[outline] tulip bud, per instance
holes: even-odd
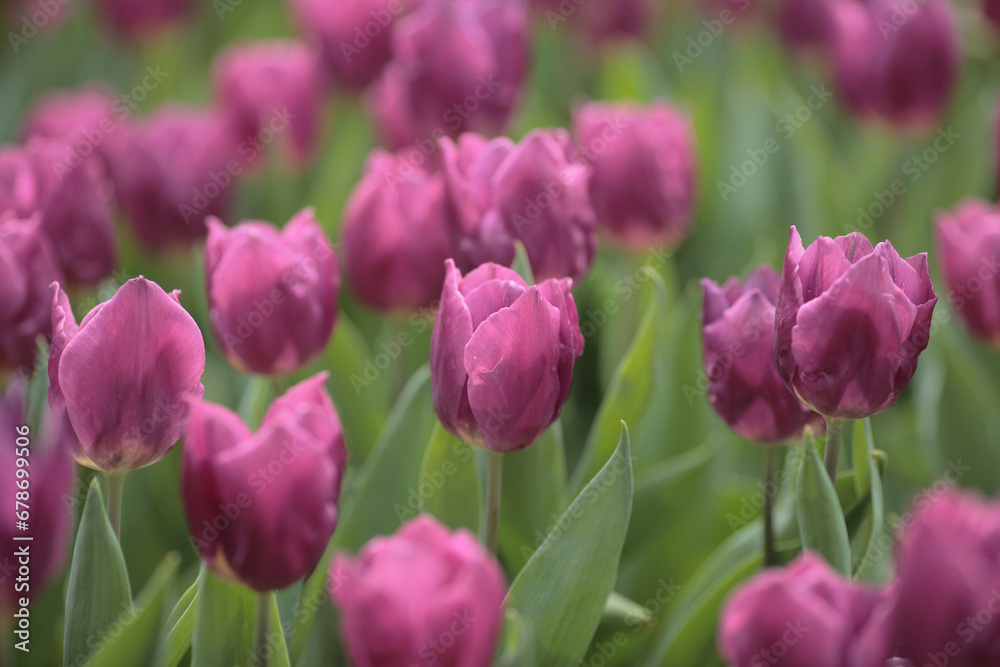
[[[944,276],[949,289],[949,304],[964,321],[971,332],[994,345],[1000,345],[1000,251],[1000,212],[995,205],[976,199],[968,199],[957,207],[953,213],[939,213],[936,217],[936,239]]]
[[[266,222],[246,221],[229,230],[217,219],[209,219],[209,235],[205,250],[205,277],[211,326],[227,358],[238,368],[250,372],[269,375],[290,373],[301,368],[322,352],[330,340],[336,320],[340,282],[337,259],[311,209],[304,209],[280,231]]]
[[[1000,27],[1000,3],[996,0],[980,0],[981,9],[986,19],[992,23],[994,28]]]
[[[937,300],[930,280],[926,252],[903,260],[887,240],[874,247],[858,232],[836,238],[820,237],[806,250],[794,225],[784,262],[776,309],[774,353],[783,380],[805,404],[831,420],[861,419],[890,409],[913,376],[919,355],[927,346],[933,310]]]
[[[578,29],[591,45],[599,47],[618,38],[632,36],[642,37],[645,29],[652,21],[649,0],[589,0],[577,3],[563,0],[532,0],[532,4],[538,7],[545,22],[553,31],[570,24]]]
[[[287,144],[292,161],[300,164],[308,160],[317,143],[322,105],[322,88],[319,76],[317,57],[307,46],[293,42],[262,42],[232,47],[217,59],[215,67],[215,87],[222,107],[241,140],[261,137],[264,132],[289,133]]]
[[[688,119],[665,103],[659,102],[645,108],[630,104],[590,103],[577,110],[574,116],[574,133],[585,159],[592,168],[589,183],[589,192],[598,223],[613,239],[630,248],[641,248],[656,244],[675,245],[688,233],[692,222],[696,191],[693,135]]]
[[[200,379],[205,367],[204,341],[196,323],[179,302],[179,290],[168,294],[162,288],[140,276],[125,283],[110,300],[93,308],[78,326],[65,292],[55,282],[52,306],[52,344],[48,367],[50,381],[49,402],[55,408],[64,405],[77,439],[72,448],[73,458],[80,464],[110,473],[125,472],[154,463],[168,454],[183,431],[187,418],[186,399],[200,399],[204,391]]]
[[[0,376],[8,370],[16,370],[27,376],[34,365],[37,335],[51,336],[51,311],[48,300],[51,282],[62,280],[62,274],[48,238],[41,229],[40,216],[37,214],[27,221],[0,217]]]
[[[190,244],[206,235],[205,219],[209,216],[224,216],[229,204],[231,186],[235,178],[263,148],[258,143],[243,141],[237,149],[227,125],[219,115],[177,108],[166,107],[115,135],[110,160],[112,174],[121,208],[139,241],[150,250],[157,251]],[[235,161],[238,169],[229,169]]]
[[[83,160],[93,153],[101,154],[105,145],[104,141],[108,135],[116,131],[121,123],[121,113],[115,113],[115,101],[111,94],[103,89],[94,88],[75,91],[56,92],[45,96],[28,111],[19,131],[20,139],[26,143],[36,137],[64,140],[76,160]],[[67,166],[76,166],[71,163]]]
[[[39,187],[35,171],[31,160],[23,149],[19,147],[9,146],[0,149],[0,211],[7,212],[18,218],[28,218],[39,209]]]
[[[530,288],[514,271],[495,264],[485,264],[463,277],[449,258],[441,302],[431,339],[430,366],[435,409],[442,425],[456,437],[501,453],[522,449],[534,443],[558,416],[572,384],[574,362],[582,353],[584,345],[570,279],[548,280]]]
[[[413,12],[399,20],[394,29],[393,42],[394,57],[369,92],[368,102],[384,140],[393,149],[425,139],[436,140],[444,135],[454,137],[465,131],[497,133],[506,127],[520,99],[529,60],[528,19],[525,0],[471,0],[465,3],[446,0],[424,0]]]
[[[392,155],[377,151],[369,158],[365,175],[349,197],[342,224],[342,238],[346,277],[354,293],[369,306],[382,310],[414,310],[428,306],[440,295],[445,275],[444,261],[454,254],[445,222],[443,176],[412,164],[406,155]]]
[[[408,522],[393,536],[375,538],[365,545],[355,559],[339,554],[334,557],[330,572],[330,596],[340,611],[341,633],[351,662],[360,667],[401,667],[438,661],[443,665],[477,667],[491,664],[502,625],[506,581],[499,565],[468,530],[450,532],[429,515],[421,515]]]
[[[778,25],[782,38],[789,48],[798,51],[814,48],[828,47],[832,35],[831,26],[831,4],[837,0],[782,0],[778,9]]]
[[[815,553],[806,552],[787,568],[765,570],[736,589],[724,603],[717,638],[719,652],[732,667],[752,667],[777,661],[784,667],[883,667],[890,654],[892,639],[887,632],[889,603],[888,593],[843,579]]]
[[[71,513],[65,503],[73,491],[74,471],[68,447],[73,434],[61,413],[51,415],[45,410],[38,430],[28,428],[25,384],[15,380],[9,385],[0,405],[0,433],[4,434],[4,444],[0,449],[0,500],[4,508],[4,520],[0,525],[0,537],[10,550],[4,553],[4,585],[0,589],[0,619],[9,619],[11,610],[20,606],[18,602],[29,590],[33,598],[58,575],[64,565],[71,529]],[[14,545],[30,545],[30,567],[21,570],[18,580],[23,585],[14,586],[15,566]],[[16,502],[28,497],[30,508],[29,530],[19,529],[15,522]],[[14,542],[17,537],[32,537],[30,542]],[[23,470],[27,475],[14,474]]]
[[[946,664],[950,667],[976,667],[994,664],[1000,654],[1000,553],[995,546],[1000,543],[1000,503],[983,499],[969,493],[950,490],[933,496],[926,492],[916,500],[916,510],[896,550],[897,591],[891,629],[898,640],[897,653],[919,664]]]
[[[131,39],[144,39],[174,24],[191,11],[191,0],[99,0],[99,8],[104,19],[118,36]]]
[[[474,135],[462,135],[457,146],[446,140],[442,142],[445,175],[451,226],[458,264],[469,270],[487,261],[508,265],[514,260],[514,239],[523,242],[536,280],[569,277],[577,281],[586,274],[596,254],[596,222],[588,191],[589,166],[570,161],[575,150],[565,130],[533,130],[516,147],[502,139],[488,141]]]
[[[785,386],[774,360],[774,304],[778,291],[778,276],[770,266],[761,266],[753,271],[742,285],[734,276],[721,287],[707,279],[701,281],[704,288],[703,327],[703,347],[708,381],[709,401],[718,414],[739,436],[748,440],[774,443],[801,438],[806,425],[817,431],[823,431],[823,418],[803,405]]]
[[[341,480],[348,456],[338,415],[323,385],[328,374],[323,372],[292,387],[269,408],[255,435],[234,412],[212,403],[192,402],[190,423],[185,436],[181,487],[186,519],[194,544],[208,567],[218,576],[242,583],[260,592],[286,588],[316,567],[336,527]]]

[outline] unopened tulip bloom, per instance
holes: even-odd
[[[531,287],[513,271],[497,264],[485,264],[463,277],[450,259],[431,343],[430,362],[435,409],[443,426],[455,436],[501,454],[531,446],[558,416],[571,387],[574,363],[582,353],[584,345],[570,279],[548,280]]]
[[[36,349],[36,337],[40,335],[51,338],[51,311],[49,299],[51,283],[62,279],[62,274],[48,238],[41,227],[40,218],[37,214],[29,220],[22,220],[0,217],[0,377],[10,371],[19,371],[23,374],[29,374],[34,365]]]
[[[340,614],[340,630],[349,656],[356,667],[404,667],[428,663],[432,657],[441,664],[459,667],[484,667],[492,663],[503,620],[502,604],[506,591],[505,577],[497,561],[482,548],[474,535],[463,529],[451,532],[429,515],[421,515],[408,522],[393,536],[373,538],[354,559],[339,554],[334,557],[330,573],[330,595]]]
[[[303,163],[310,157],[317,142],[322,108],[322,87],[318,67],[318,58],[311,48],[296,42],[259,42],[232,47],[219,57],[215,65],[215,87],[222,107],[240,140],[264,136],[264,131],[287,133],[290,156],[295,163]]]
[[[364,176],[349,197],[342,224],[342,239],[346,278],[355,294],[369,306],[382,310],[415,310],[429,305],[439,297],[445,274],[445,260],[454,254],[445,220],[443,176],[411,163],[407,154],[393,155],[377,150],[369,159]]]
[[[778,26],[784,42],[792,49],[798,51],[809,49],[829,47],[830,42],[832,17],[830,13],[831,4],[839,0],[781,0],[778,9]]]
[[[442,140],[444,167],[450,211],[449,221],[456,249],[456,263],[467,271],[487,261],[508,265],[513,261],[515,239],[524,244],[534,276],[538,280],[567,277],[578,281],[587,273],[596,253],[596,221],[588,190],[589,166],[571,160],[576,151],[566,130],[534,130],[515,146],[505,139],[488,140],[473,134],[464,134],[456,145],[448,140]]]
[[[192,5],[191,0],[100,0],[99,7],[104,19],[118,36],[134,39],[143,39],[164,29],[177,22],[190,12]],[[230,11],[235,11],[230,6],[224,5]],[[220,21],[225,15],[220,14]]]
[[[702,323],[703,346],[708,382],[709,402],[724,421],[739,435],[747,440],[774,443],[801,437],[806,426],[822,431],[822,417],[808,409],[787,388],[778,372],[774,357],[774,303],[777,298],[779,279],[772,267],[764,265],[754,270],[743,283],[733,277],[721,287],[708,279],[703,280],[704,302]]]
[[[336,321],[340,281],[337,259],[322,229],[309,208],[296,215],[281,231],[266,222],[246,221],[229,230],[217,218],[209,221],[210,230],[205,250],[205,276],[211,326],[226,356],[236,367],[250,372],[269,375],[290,373],[301,368],[322,352],[330,340]]]
[[[576,4],[565,5],[561,0],[532,0],[531,4],[537,6],[545,23],[554,30],[566,25],[574,25],[591,45],[599,46],[614,39],[631,36],[642,36],[645,28],[651,21],[650,0],[590,0]]]
[[[985,17],[992,23],[994,28],[1000,27],[1000,3],[995,0],[980,0],[981,9]]]
[[[28,218],[39,209],[39,187],[35,170],[32,161],[22,148],[13,146],[0,148],[0,212],[9,213],[15,217],[22,218]]]
[[[13,577],[15,558],[6,554],[4,564],[11,568],[7,583],[0,591],[0,619],[10,618],[10,614],[28,591],[34,597],[57,576],[64,564],[70,536],[72,514],[63,501],[72,493],[75,476],[68,448],[73,436],[61,413],[51,415],[44,410],[40,428],[35,430],[28,428],[26,387],[21,381],[13,381],[8,387],[5,395],[0,402],[0,433],[4,433],[4,446],[0,448],[0,499],[4,506],[4,519],[0,526],[0,538],[7,545],[30,545],[30,567],[20,573],[27,578],[27,587],[15,587]],[[29,530],[18,530],[15,523],[16,501],[25,499],[30,509]],[[31,542],[15,542],[16,537],[33,537]],[[24,469],[26,475],[15,474]]]
[[[663,102],[658,102],[646,107],[623,103],[588,103],[574,113],[574,134],[584,158],[592,168],[589,183],[589,192],[599,226],[616,241],[630,248],[641,248],[656,244],[674,246],[690,231],[696,195],[694,141],[689,119]]]
[[[66,140],[68,157],[73,156],[73,161],[67,160],[69,166],[76,166],[73,162],[85,160],[93,153],[100,154],[103,150],[107,136],[117,131],[123,120],[131,111],[123,101],[114,98],[111,93],[99,88],[90,88],[77,91],[61,91],[47,95],[29,109],[20,127],[19,134],[22,141],[27,142],[36,137]]]
[[[58,283],[53,283],[52,322],[52,344],[48,367],[50,381],[49,402],[54,408],[64,405],[76,437],[72,450],[74,459],[83,465],[113,473],[122,473],[154,463],[168,454],[183,432],[187,418],[187,399],[199,399],[205,391],[200,379],[205,367],[205,343],[195,321],[179,303],[179,290],[168,294],[156,284],[140,276],[125,283],[109,301],[98,305],[77,325],[67,296]]]
[[[456,136],[465,131],[496,133],[505,129],[519,102],[529,61],[528,16],[525,0],[472,0],[460,2],[449,0],[423,0],[419,7],[395,23],[393,39],[393,58],[369,92],[369,107],[377,122],[384,140],[393,149],[422,140],[436,140],[442,136]]]
[[[888,604],[887,593],[842,578],[816,554],[807,551],[787,568],[769,568],[736,589],[724,604],[717,635],[719,652],[732,667],[755,667],[780,654],[781,667],[884,667],[893,643],[888,631]]]
[[[318,563],[336,527],[341,482],[347,458],[340,421],[324,385],[327,375],[323,372],[292,387],[269,408],[255,434],[234,413],[225,407],[205,402],[192,402],[190,423],[185,436],[181,485],[185,514],[193,542],[208,567],[220,577],[240,582],[260,592],[285,588],[309,573]]]
[[[926,252],[903,260],[887,240],[873,247],[865,236],[856,232],[836,238],[820,237],[806,249],[794,225],[785,258],[777,302],[774,349],[780,374],[790,389],[806,404],[830,420],[861,419],[890,409],[915,373],[919,354],[927,346],[933,309],[937,301],[930,279]]]
[[[908,657],[917,664],[946,664],[950,667],[976,667],[1000,664],[1000,550],[1000,502],[983,500],[969,493],[950,490],[940,494],[925,493],[916,500],[913,521],[909,522],[896,552],[896,569],[898,580],[892,630],[898,641],[898,655]]]
[[[949,303],[966,324],[971,332],[994,345],[1000,345],[1000,210],[993,204],[977,199],[967,199],[951,213],[938,213],[935,227],[938,253],[941,258],[943,272],[949,291]]]

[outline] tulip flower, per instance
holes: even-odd
[[[429,515],[421,515],[409,521],[394,536],[373,538],[354,559],[340,554],[335,556],[330,569],[330,595],[340,612],[340,629],[348,655],[357,667],[406,667],[410,665],[435,663],[467,667],[491,665],[503,621],[502,605],[506,590],[505,576],[496,560],[483,549],[472,534],[464,530],[450,532]]]
[[[783,382],[774,359],[774,303],[777,299],[779,278],[770,266],[762,266],[752,271],[743,284],[733,277],[721,287],[708,279],[703,280],[704,300],[702,331],[710,403],[723,420],[739,435],[748,440],[773,443],[800,438],[807,426],[821,432],[822,417],[803,405]]]
[[[19,606],[18,600],[30,591],[32,598],[57,577],[64,564],[70,537],[71,515],[63,501],[72,493],[75,476],[68,448],[72,438],[72,431],[65,422],[63,413],[50,414],[44,411],[38,430],[28,427],[25,383],[15,380],[9,384],[5,395],[0,402],[0,433],[4,434],[4,446],[0,448],[0,500],[4,508],[4,520],[0,525],[0,539],[7,545],[30,544],[30,567],[28,572],[19,574],[27,577],[27,588],[15,587],[13,574],[16,570],[13,546],[4,555],[3,563],[8,579],[0,590],[0,619],[9,619],[13,609]],[[30,515],[29,530],[19,530],[15,523],[16,501],[29,497]],[[31,542],[14,542],[15,537],[32,537]],[[23,477],[15,473],[21,470],[30,473]]]
[[[585,159],[592,169],[589,181],[589,193],[599,226],[615,240],[628,247],[637,249],[656,244],[674,246],[688,233],[691,225],[696,194],[694,152],[694,140],[688,119],[665,103],[659,102],[645,108],[633,104],[588,103],[574,113],[574,134]]]
[[[954,213],[938,213],[935,226],[938,252],[941,258],[943,273],[949,289],[949,303],[973,334],[996,346],[1000,344],[1000,226],[1000,212],[995,205],[976,199],[968,199],[957,207]]]
[[[724,603],[717,635],[718,651],[732,667],[754,667],[776,661],[783,667],[883,667],[890,655],[892,643],[888,630],[888,593],[843,579],[817,555],[807,551],[787,568],[766,570],[736,589]]]
[[[995,0],[980,0],[980,7],[986,19],[992,23],[994,28],[1000,27],[1000,3]]]
[[[11,146],[0,148],[0,212],[9,213],[18,218],[28,218],[39,209],[39,187],[32,161],[23,149],[19,147]]]
[[[185,437],[181,486],[186,519],[193,541],[206,565],[218,576],[244,584],[262,593],[288,587],[316,567],[336,527],[341,480],[348,456],[338,415],[323,385],[328,373],[321,373],[292,387],[269,407],[257,432],[253,434],[237,415],[225,407],[205,402],[191,402],[191,419]]]
[[[950,490],[940,494],[922,494],[915,503],[915,513],[899,544],[896,554],[897,588],[893,613],[892,636],[898,640],[898,654],[909,658],[919,665],[932,664],[953,667],[976,667],[995,664],[1000,660],[1000,553],[995,546],[1000,543],[1000,503],[983,499],[969,493]]]
[[[209,216],[224,216],[228,207],[231,184],[234,177],[229,169],[234,163],[241,171],[260,152],[254,145],[244,142],[237,149],[224,118],[213,112],[203,112],[173,107],[161,107],[156,113],[112,136],[113,146],[109,146],[111,172],[121,208],[138,239],[148,250],[157,251],[190,244],[206,235],[205,219]]]
[[[98,4],[103,17],[113,31],[119,36],[132,39],[143,39],[163,30],[186,16],[192,8],[192,0],[100,0]]]
[[[130,110],[121,100],[114,99],[111,93],[99,88],[89,88],[85,90],[58,92],[47,95],[29,109],[19,129],[20,139],[26,143],[36,137],[64,140],[75,159],[82,161],[94,152],[102,153],[107,135],[117,131]],[[74,162],[69,162],[68,167],[75,167]]]
[[[534,276],[538,280],[567,277],[578,280],[586,274],[596,254],[596,222],[588,191],[589,166],[571,161],[576,150],[565,130],[533,130],[516,146],[505,139],[488,140],[473,134],[463,135],[456,145],[447,140],[442,140],[442,147],[450,226],[456,251],[456,263],[466,272],[487,261],[509,266],[514,257],[514,240],[520,240],[524,244]]]
[[[382,310],[414,310],[428,306],[440,295],[445,275],[445,260],[454,255],[445,219],[443,175],[412,164],[407,154],[393,155],[377,151],[370,156],[363,178],[349,197],[342,224],[342,239],[346,278],[355,294],[369,306]]]
[[[215,65],[215,87],[222,107],[241,140],[256,137],[287,119],[288,144],[290,156],[295,163],[300,164],[307,161],[317,143],[322,109],[322,88],[319,74],[317,57],[308,46],[292,42],[262,42],[232,47],[218,58]]]
[[[784,42],[791,50],[800,51],[816,48],[821,49],[829,47],[832,34],[831,27],[831,5],[838,0],[782,0],[778,8],[778,26]]]
[[[64,406],[76,437],[71,452],[78,463],[116,475],[154,463],[168,454],[184,430],[188,412],[185,401],[191,398],[199,399],[205,391],[200,379],[205,367],[204,341],[196,323],[179,302],[179,290],[169,294],[154,283],[140,276],[125,283],[110,300],[97,306],[77,325],[68,298],[58,283],[53,283],[52,322],[52,344],[48,368],[50,381],[49,400],[54,407]]]
[[[506,127],[519,102],[529,61],[528,18],[525,0],[470,0],[466,2],[447,0],[424,0],[418,7],[395,24],[393,38],[393,58],[368,93],[368,104],[385,142],[391,148],[399,148],[420,140],[436,140],[444,136],[454,137],[465,131],[497,133]]]
[[[537,6],[544,21],[551,29],[556,30],[565,25],[574,25],[586,39],[589,45],[598,47],[619,38],[633,36],[642,37],[645,28],[652,20],[649,0],[590,0],[578,3],[567,3],[562,0],[532,0],[531,4]]]
[[[311,209],[305,209],[294,217],[281,231],[265,222],[246,221],[229,230],[217,219],[209,219],[210,230],[205,250],[205,277],[211,326],[225,354],[234,366],[245,371],[269,375],[290,373],[301,368],[322,352],[331,337],[336,320],[340,282],[337,259]]]
[[[48,300],[51,282],[62,280],[62,274],[48,238],[41,229],[40,216],[37,214],[27,221],[0,217],[0,375],[15,369],[23,375],[29,375],[34,365],[37,336],[51,337],[51,310]]]

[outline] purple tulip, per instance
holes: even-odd
[[[39,185],[32,161],[22,148],[14,146],[0,147],[0,211],[11,214],[19,218],[27,218],[39,210]]]
[[[209,216],[224,216],[227,212],[233,175],[246,167],[259,152],[255,145],[244,142],[236,149],[229,127],[220,114],[164,106],[149,117],[115,135],[110,161],[119,204],[138,239],[146,248],[156,251],[188,245],[206,236],[205,219]]]
[[[823,418],[803,405],[787,388],[778,372],[774,357],[774,303],[777,298],[779,279],[772,267],[764,265],[753,270],[742,285],[735,277],[728,280],[721,288],[711,280],[703,279],[704,301],[702,325],[703,347],[709,386],[709,401],[720,416],[736,433],[747,440],[773,443],[800,438],[808,425],[816,432],[823,431]]]
[[[354,559],[339,554],[334,557],[330,572],[330,595],[340,612],[340,628],[347,652],[356,667],[405,667],[418,664],[438,664],[459,667],[481,667],[491,664],[502,625],[506,581],[499,565],[468,530],[450,532],[429,515],[420,515],[407,522],[394,536],[373,538]]]
[[[209,235],[205,250],[205,276],[211,326],[226,356],[235,367],[251,372],[270,375],[290,373],[301,368],[322,352],[330,339],[336,322],[340,279],[337,259],[322,229],[309,208],[294,217],[281,231],[266,222],[246,221],[229,230],[217,219],[209,219]]]
[[[530,288],[514,271],[495,264],[485,264],[463,277],[449,258],[439,311],[432,335],[430,360],[435,409],[443,426],[456,437],[501,453],[522,449],[533,444],[558,417],[572,384],[574,362],[582,353],[584,344],[570,279],[548,280]]]
[[[377,79],[392,56],[392,37],[395,21],[413,6],[418,0],[343,0],[332,3],[326,0],[292,0],[292,6],[298,22],[303,30],[320,49],[323,64],[331,79],[338,84],[360,91]]]
[[[354,293],[369,306],[382,310],[414,310],[428,306],[440,295],[445,275],[444,261],[454,254],[445,222],[443,175],[412,164],[406,155],[393,155],[377,151],[369,158],[365,174],[349,198],[342,223],[342,238],[346,277]]]
[[[48,370],[50,380],[49,403],[56,408],[64,405],[76,437],[72,449],[74,459],[83,465],[111,473],[125,472],[154,463],[168,454],[184,430],[188,412],[185,400],[202,398],[204,388],[200,380],[205,367],[204,341],[196,323],[179,302],[179,290],[169,294],[154,283],[140,276],[125,283],[110,300],[94,307],[77,326],[67,295],[57,283],[53,283],[52,324],[53,335]]]
[[[994,345],[1000,345],[1000,250],[1000,212],[995,205],[976,199],[967,199],[951,213],[939,213],[935,225],[938,252],[941,258],[944,277],[949,288],[949,302],[974,334]]]
[[[832,24],[831,5],[838,0],[781,0],[778,9],[778,27],[785,44],[794,51],[829,48],[832,35]]]
[[[656,244],[675,245],[690,231],[696,194],[694,140],[689,120],[664,102],[658,102],[645,108],[632,104],[606,103],[590,103],[578,109],[574,116],[574,134],[585,158],[592,168],[589,184],[589,192],[598,223],[612,238],[628,247],[641,248]]]
[[[574,25],[587,40],[590,45],[599,46],[619,38],[633,36],[642,37],[646,28],[652,20],[649,0],[588,0],[584,2],[567,2],[563,0],[531,0],[531,4],[537,7],[545,24],[554,31],[565,25]]]
[[[0,620],[8,620],[13,609],[20,606],[19,599],[30,593],[33,599],[59,574],[65,563],[71,528],[71,514],[63,502],[73,491],[74,471],[68,447],[73,435],[62,414],[50,415],[45,411],[39,430],[30,430],[27,424],[26,386],[19,380],[9,385],[0,405],[0,433],[4,433],[5,444],[0,449],[0,467],[5,472],[0,478],[0,500],[4,507],[4,519],[0,526],[0,537],[4,544],[11,545],[4,555],[3,564],[8,577],[0,593]],[[29,545],[30,571],[27,575],[27,588],[15,587],[14,577],[18,564],[14,545]],[[18,530],[15,523],[16,501],[25,499],[30,509],[29,531]],[[17,536],[34,538],[29,542],[14,542]],[[30,476],[22,477],[16,474],[19,470],[30,471]],[[17,464],[21,458],[28,464]]]
[[[265,136],[267,132],[288,132],[289,153],[294,163],[301,164],[308,160],[318,142],[319,127],[322,111],[322,86],[318,68],[318,59],[309,47],[295,42],[259,42],[232,47],[218,58],[215,65],[215,87],[222,107],[241,140]]]
[[[719,651],[725,660],[734,667],[755,667],[759,665],[778,664],[782,667],[883,667],[889,657],[892,643],[888,630],[889,601],[887,593],[843,579],[815,553],[806,552],[787,568],[767,569],[739,587],[730,595],[722,610],[717,639]]]
[[[24,375],[30,375],[34,365],[37,336],[51,337],[51,310],[48,300],[51,282],[62,280],[62,274],[48,238],[41,227],[40,218],[38,214],[29,220],[5,219],[0,216],[0,374],[7,370],[15,369]]]
[[[820,237],[806,250],[794,225],[784,262],[776,308],[774,351],[780,374],[790,389],[807,405],[831,420],[859,419],[885,411],[893,405],[916,371],[918,356],[927,345],[933,310],[937,300],[930,280],[926,252],[903,260],[887,240],[874,247],[858,232],[836,238]]]
[[[208,402],[191,402],[191,421],[185,435],[181,486],[186,518],[193,542],[208,567],[218,576],[242,583],[260,592],[285,588],[309,573],[318,563],[336,527],[341,482],[348,455],[339,418],[324,385],[328,373],[324,372],[296,384],[270,406],[255,435],[231,410]]]
[[[986,502],[970,494],[949,490],[935,497],[926,494],[917,501],[915,513],[897,549],[896,560],[898,583],[893,618],[899,653],[919,664],[947,665],[951,667],[976,667],[1000,664],[1000,549],[1000,502]]]
[[[980,0],[980,6],[985,18],[991,22],[994,28],[1000,27],[1000,3],[996,0]]]
[[[192,6],[191,0],[100,0],[98,4],[104,19],[116,35],[130,39],[144,39],[176,23],[190,13]]]
[[[576,150],[565,130],[533,130],[515,147],[506,139],[487,140],[472,134],[462,135],[457,146],[448,140],[442,140],[444,167],[450,210],[450,221],[456,252],[456,262],[466,271],[488,261],[508,265],[513,261],[515,239],[523,242],[536,280],[569,277],[579,281],[586,274],[596,254],[596,221],[588,190],[589,166],[571,161]]]
[[[75,91],[55,92],[44,97],[28,111],[19,131],[22,141],[27,142],[36,137],[64,140],[79,160],[86,159],[91,153],[101,153],[106,136],[116,131],[130,111],[123,101],[114,99],[111,93],[99,88]],[[70,161],[68,167],[78,166]]]
[[[399,20],[394,29],[393,58],[369,92],[369,109],[375,117],[384,141],[391,148],[399,148],[420,140],[436,140],[443,136],[454,137],[465,131],[497,133],[506,127],[520,99],[529,59],[528,16],[524,0],[424,0],[413,12]]]

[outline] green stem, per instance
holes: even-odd
[[[109,487],[108,506],[107,511],[109,520],[117,538],[120,540],[121,530],[121,516],[123,491],[126,473],[122,472],[109,473]]]
[[[763,512],[764,532],[764,543],[763,547],[764,557],[764,566],[769,567],[777,565],[773,521],[774,496],[777,492],[778,447],[774,445],[766,445],[765,449],[764,500]]]
[[[487,476],[486,499],[486,522],[485,543],[491,553],[496,554],[498,550],[499,534],[499,528],[503,455],[499,453],[487,450]]]
[[[267,592],[258,594],[257,610],[255,622],[255,650],[254,655],[259,659],[259,664],[263,667],[268,667],[269,662],[268,658],[270,651],[268,648],[268,640],[271,600],[272,592]]]
[[[835,483],[837,474],[839,455],[841,447],[842,436],[845,421],[826,418],[826,446],[824,456],[824,466],[832,482]]]

